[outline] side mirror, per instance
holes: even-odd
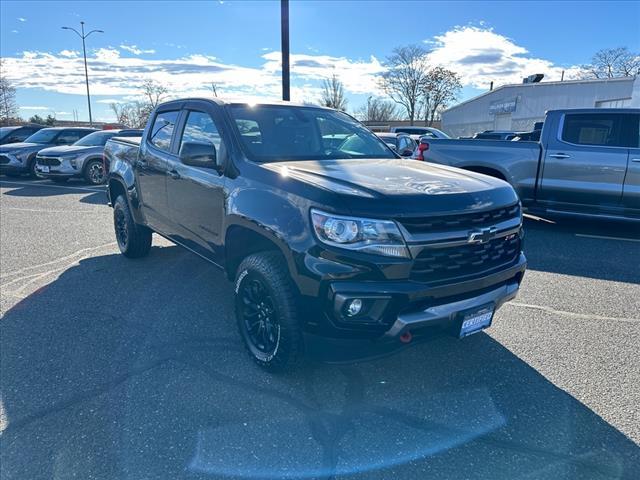
[[[181,147],[179,156],[182,163],[186,165],[205,168],[209,168],[218,170],[217,157],[215,146],[209,143],[184,142]]]

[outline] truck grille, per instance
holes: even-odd
[[[42,157],[38,156],[37,159],[37,164],[47,166],[57,166],[61,165],[61,161],[60,160],[56,158]]]
[[[495,225],[496,223],[510,219],[520,215],[520,207],[518,203],[511,206],[489,211],[457,215],[429,217],[399,218],[398,220],[406,229],[409,233],[414,234],[451,231],[471,229],[486,226]]]
[[[468,244],[460,246],[437,248],[425,248],[416,258],[410,276],[411,280],[422,282],[438,282],[491,270],[495,268],[515,261],[521,251],[519,233],[514,233],[509,235],[494,239],[484,244]]]
[[[10,163],[10,160],[8,156],[4,155],[0,155],[0,164],[6,164]]]

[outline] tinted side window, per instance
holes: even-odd
[[[221,159],[221,149],[223,149],[223,143],[218,129],[215,123],[209,114],[202,112],[194,111],[190,111],[187,118],[181,140],[180,151],[185,143],[211,144],[215,147],[218,159]]]
[[[79,131],[75,130],[70,130],[68,131],[64,131],[59,134],[56,140],[56,143],[68,145],[74,143],[87,134],[92,132]]]
[[[637,138],[634,139],[632,134],[634,121],[635,120],[637,126],[637,120],[634,115],[620,114],[570,114],[565,116],[562,133],[562,140],[575,144],[586,145],[593,145],[617,147],[630,147],[637,146]]]
[[[157,114],[149,134],[149,141],[158,148],[165,151],[170,151],[171,141],[176,122],[177,122],[179,111],[169,111],[165,112],[161,112]]]

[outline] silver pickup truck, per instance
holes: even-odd
[[[485,174],[505,180],[515,188],[525,208],[534,213],[568,214],[574,216],[593,216],[640,221],[640,109],[577,109],[548,111],[539,142],[519,141],[520,142],[462,139],[423,139],[416,149],[413,158],[420,160],[453,166]]]

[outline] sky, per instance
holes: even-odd
[[[74,110],[82,121],[88,119],[81,39],[61,26],[80,28],[81,19],[88,30],[105,30],[87,37],[89,75],[94,121],[115,121],[109,105],[139,99],[143,81],[151,79],[167,87],[171,97],[211,96],[211,82],[216,85],[219,96],[235,99],[278,99],[281,95],[279,1],[93,1],[61,1],[41,2],[0,0],[0,52],[3,74],[15,85],[22,117],[52,114],[61,119],[73,119]],[[458,72],[463,83],[460,102],[486,91],[493,80],[495,86],[521,82],[523,76],[543,72],[546,80],[559,80],[563,69],[567,80],[600,49],[624,46],[640,52],[640,1],[587,1],[559,2],[527,1],[515,2],[341,1],[316,1],[290,0],[290,35],[292,100],[318,102],[323,79],[335,73],[344,84],[351,113],[363,104],[370,95],[382,95],[377,79],[394,47],[417,43],[430,50],[429,61]]]

